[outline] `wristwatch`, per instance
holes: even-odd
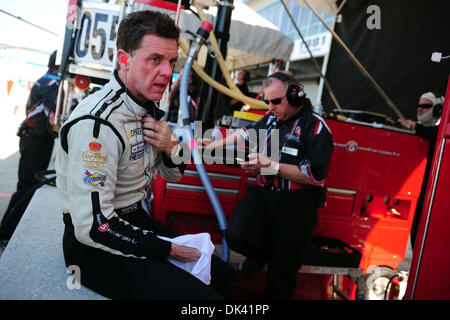
[[[275,161],[271,161],[271,165],[272,166],[268,167],[261,168],[260,173],[262,175],[273,175],[277,176],[279,174],[280,164],[280,163]]]
[[[279,174],[280,167],[280,163],[275,161],[275,167],[273,168],[274,172],[273,174],[276,176]]]

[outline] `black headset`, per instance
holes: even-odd
[[[434,117],[440,117],[442,115],[443,105],[442,103],[439,103],[433,106],[433,113]]]
[[[435,104],[433,107],[433,116],[436,118],[440,117],[442,113],[443,107],[443,103],[440,102],[440,103]],[[436,98],[440,98],[442,96],[436,93],[437,92],[432,91],[432,92]]]
[[[300,106],[304,104],[307,100],[306,94],[303,89],[303,86],[299,83],[295,81],[296,83],[288,85],[289,81],[296,80],[287,74],[280,72],[275,72],[268,77],[270,78],[274,78],[278,79],[283,82],[287,85],[286,96],[288,101],[290,105],[295,106]]]
[[[443,102],[441,102],[434,104],[432,107],[432,113],[434,118],[439,118],[442,114],[443,106]],[[442,95],[440,95],[434,91],[427,91],[434,95],[435,99],[441,99]]]

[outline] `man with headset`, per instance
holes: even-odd
[[[218,141],[203,140],[202,144],[205,149],[212,149],[237,143],[241,144],[249,140],[251,130],[267,130],[264,138],[259,138],[258,145],[265,144],[264,153],[250,153],[247,161],[240,163],[243,169],[257,174],[257,186],[248,188],[247,196],[237,204],[225,238],[231,248],[247,257],[242,266],[242,273],[249,278],[254,276],[267,264],[267,281],[263,297],[271,299],[291,299],[297,285],[296,276],[302,264],[311,234],[317,218],[317,212],[331,157],[333,148],[331,132],[323,119],[312,113],[310,101],[293,76],[285,72],[278,72],[269,76],[263,83],[265,98],[270,107],[268,113],[257,122],[238,131]]]
[[[184,164],[175,165],[171,159],[180,149],[167,124],[161,120],[164,114],[154,102],[160,100],[172,76],[173,68],[178,57],[179,29],[167,14],[150,11],[139,11],[127,15],[120,23],[117,35],[117,65],[114,74],[104,88],[89,96],[78,105],[61,128],[56,163],[57,183],[65,226],[63,248],[66,266],[79,266],[81,284],[109,298],[118,299],[221,299],[231,294],[234,273],[231,266],[213,256],[211,262],[211,281],[209,285],[168,261],[172,259],[182,263],[197,261],[201,255],[200,251],[187,245],[177,245],[167,240],[182,235],[161,222],[154,220],[147,201],[153,170],[168,181],[177,181],[183,173]]]
[[[439,127],[440,118],[442,111],[444,100],[444,98],[430,91],[422,94],[419,98],[416,114],[417,122],[410,119],[406,120],[410,127],[415,130],[416,134],[426,139],[430,143],[427,156],[427,165],[425,170],[423,182],[419,198],[417,204],[413,222],[411,229],[411,243],[414,247],[419,224],[426,191],[427,183],[430,171]],[[405,128],[407,128],[406,124],[403,120],[399,119],[400,124]]]

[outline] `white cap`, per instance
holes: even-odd
[[[433,106],[440,102],[440,99],[436,97],[434,93],[430,92],[427,92],[421,95],[419,100],[422,99],[427,99],[431,101],[432,101]]]

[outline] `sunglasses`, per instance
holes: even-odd
[[[267,105],[268,104],[278,105],[283,101],[284,97],[280,97],[280,98],[273,99],[269,100],[270,99],[264,99],[264,101]]]
[[[418,104],[417,106],[417,110],[419,108],[421,108],[425,109],[432,108],[433,104]]]

